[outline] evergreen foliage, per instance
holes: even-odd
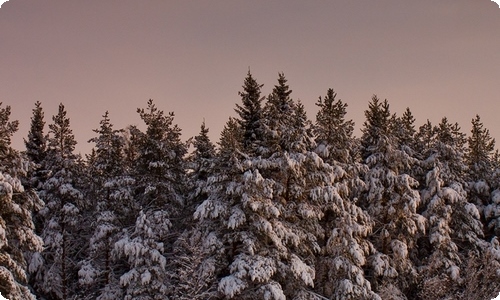
[[[261,85],[248,71],[235,108],[236,117],[229,118],[216,144],[211,142],[209,130],[203,121],[198,135],[183,142],[173,113],[164,113],[149,99],[146,107],[136,110],[145,125],[115,129],[106,111],[91,141],[95,146],[85,159],[74,153],[76,143],[64,105],[60,105],[46,136],[44,114],[40,102],[36,102],[23,154],[12,148],[10,142],[19,122],[10,120],[10,106],[0,108],[0,292],[9,299],[275,299],[489,299],[500,292],[500,158],[493,139],[477,115],[473,120],[469,137],[445,117],[435,126],[429,121],[418,127],[409,107],[400,115],[391,112],[388,101],[374,95],[368,104],[360,138],[354,137],[354,121],[347,119],[347,104],[331,89],[316,102],[318,109],[314,123],[308,119],[305,106],[293,97],[284,73],[278,73],[278,82],[267,97],[261,97]]]
[[[42,250],[43,242],[41,238],[35,234],[32,218],[32,213],[41,207],[43,203],[33,191],[25,190],[19,177],[26,175],[26,162],[17,151],[11,148],[10,142],[12,135],[17,131],[18,121],[10,121],[10,106],[0,107],[0,235],[0,293],[9,299],[37,299],[28,286],[29,279],[28,275],[29,263],[25,258],[34,252]]]

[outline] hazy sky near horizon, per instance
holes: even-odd
[[[249,67],[258,82],[264,84],[263,95],[268,95],[277,82],[278,72],[284,72],[293,91],[292,97],[305,103],[309,118],[314,120],[317,110],[314,104],[331,86],[348,106],[348,117],[356,122],[357,136],[364,120],[364,113],[373,94],[390,102],[392,112],[401,114],[407,106],[412,110],[418,127],[428,119],[436,125],[445,115],[452,122],[458,122],[464,133],[470,134],[470,120],[477,114],[500,144],[500,7],[490,0],[432,0],[413,1],[391,0],[350,0],[316,1],[280,0],[273,1],[209,0],[133,0],[10,0],[0,7],[0,101],[12,107],[12,119],[20,120],[20,130],[13,138],[13,147],[24,151],[23,139],[27,136],[34,102],[42,101],[47,125],[61,101],[66,107],[77,142],[77,151],[88,153],[93,145],[86,143],[94,135],[104,112],[108,110],[115,128],[122,128],[130,124],[143,126],[136,109],[145,107],[148,99],[152,98],[161,110],[176,113],[175,122],[182,128],[184,140],[197,134],[204,119],[215,143],[229,116],[234,116],[235,103],[240,103],[239,92]]]

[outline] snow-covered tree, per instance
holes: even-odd
[[[35,287],[40,294],[56,299],[67,299],[73,294],[77,284],[77,262],[86,242],[82,237],[81,220],[81,209],[83,205],[83,194],[75,184],[75,179],[79,177],[80,167],[78,156],[73,153],[76,142],[70,126],[70,122],[63,104],[59,104],[58,115],[53,116],[53,123],[49,125],[49,133],[47,155],[44,163],[50,173],[40,192],[40,197],[47,204],[40,212],[44,222],[41,236],[44,241],[44,251],[33,256],[30,268],[36,273]]]
[[[204,261],[211,264],[217,277],[222,277],[217,284],[220,295],[227,298],[250,299],[283,299],[287,297],[301,299],[311,299],[316,295],[312,292],[315,276],[315,256],[320,250],[317,238],[324,234],[318,220],[324,215],[321,208],[325,200],[319,196],[322,192],[312,189],[333,178],[330,174],[331,168],[321,160],[318,155],[311,150],[315,146],[311,135],[303,107],[292,100],[284,75],[280,74],[277,85],[268,99],[263,120],[265,128],[264,137],[258,155],[246,152],[235,143],[223,143],[234,148],[232,152],[221,149],[219,155],[227,155],[225,159],[232,161],[209,177],[207,188],[208,198],[196,209],[195,216],[200,222],[199,229],[205,235],[204,244],[207,249],[211,250]]]
[[[88,170],[92,179],[91,192],[87,194],[87,198],[92,198],[92,202],[95,206],[93,213],[89,220],[93,231],[89,239],[89,254],[82,262],[79,272],[79,282],[82,287],[80,296],[95,299],[113,299],[117,298],[121,290],[118,284],[118,278],[115,274],[115,269],[120,269],[115,265],[116,259],[113,255],[114,244],[120,236],[121,229],[133,225],[135,213],[131,188],[135,181],[128,175],[130,171],[124,163],[124,154],[123,150],[124,140],[121,134],[122,130],[115,130],[110,122],[108,111],[101,120],[99,129],[93,130],[98,136],[88,141],[95,143],[94,154],[88,162]]]
[[[31,120],[30,130],[28,134],[28,139],[24,141],[26,148],[25,154],[26,154],[28,158],[33,164],[30,169],[27,176],[29,186],[39,190],[46,174],[43,170],[43,163],[46,155],[47,145],[46,136],[44,132],[45,123],[43,110],[41,106],[41,102],[37,101],[33,110],[33,114]]]
[[[492,161],[495,148],[495,140],[490,135],[489,130],[485,128],[478,114],[471,122],[472,124],[471,134],[468,138],[468,148],[466,154],[466,158],[469,168],[469,172],[472,180],[477,182],[478,180],[489,181],[487,176],[492,173]]]
[[[136,132],[134,140],[138,155],[134,168],[136,184],[135,193],[137,202],[140,206],[140,211],[136,219],[135,225],[124,230],[122,237],[115,244],[115,254],[127,261],[129,268],[120,278],[120,283],[124,290],[124,299],[165,299],[171,291],[168,279],[170,270],[166,269],[166,252],[171,249],[173,240],[183,224],[173,224],[171,219],[179,216],[179,211],[185,203],[183,185],[186,181],[183,158],[187,150],[186,144],[180,141],[181,132],[177,125],[173,125],[174,114],[170,113],[166,115],[154,105],[153,101],[149,100],[147,109],[138,109],[138,113],[147,126],[146,132]]]
[[[333,161],[337,161],[343,163],[350,163],[357,159],[357,153],[359,146],[353,136],[354,124],[353,120],[346,120],[347,106],[341,99],[337,99],[337,93],[332,89],[328,89],[327,94],[324,98],[320,98],[316,104],[319,108],[316,119],[314,130],[315,135],[318,146],[318,151],[328,162]]]
[[[208,173],[213,164],[213,161],[216,155],[216,151],[215,146],[210,140],[208,135],[209,131],[204,121],[201,126],[200,133],[194,137],[194,140],[192,144],[194,148],[193,152],[188,159],[189,164],[192,171],[192,176],[195,181],[200,180],[204,181],[207,179]]]
[[[498,216],[500,212],[495,209],[497,205],[493,200],[493,195],[492,191],[496,190],[500,186],[497,181],[498,179],[495,168],[494,155],[495,140],[489,135],[489,130],[485,128],[479,116],[478,114],[472,121],[471,135],[467,138],[468,146],[466,150],[465,157],[468,168],[468,185],[469,201],[475,204],[479,210],[485,223],[489,235],[493,234],[492,229],[496,227],[495,222],[498,222]]]
[[[420,275],[422,279],[422,287],[419,295],[425,299],[444,299],[463,290],[466,283],[467,269],[467,261],[480,254],[483,248],[482,235],[482,225],[479,219],[479,212],[474,204],[468,202],[464,176],[466,168],[464,157],[465,150],[464,146],[465,140],[457,124],[453,125],[444,117],[440,124],[432,129],[422,126],[420,136],[425,137],[425,142],[422,146],[424,156],[423,168],[427,169],[424,186],[421,192],[422,199],[425,206],[423,214],[429,221],[428,240],[423,242],[419,250],[419,255],[422,261]]]
[[[316,269],[317,273],[316,286],[319,293],[330,299],[378,299],[376,294],[371,290],[371,285],[365,277],[363,268],[367,262],[367,257],[374,252],[373,245],[366,239],[371,232],[373,223],[366,212],[356,205],[357,197],[364,188],[364,182],[359,178],[367,169],[356,160],[359,143],[353,136],[354,121],[345,119],[347,104],[336,98],[336,93],[330,88],[325,99],[320,98],[316,104],[320,109],[317,114],[314,130],[316,136],[317,146],[316,151],[320,157],[332,167],[332,174],[336,174],[334,181],[317,188],[318,193],[323,195],[327,204],[324,208],[325,215],[321,221],[325,234],[323,252],[318,256]]]
[[[10,106],[0,107],[0,226],[0,293],[8,299],[36,299],[28,287],[28,263],[26,259],[27,254],[42,250],[43,242],[41,238],[35,234],[32,214],[35,210],[40,209],[43,204],[33,191],[25,190],[19,177],[26,175],[27,168],[27,162],[23,160],[18,152],[11,148],[10,141],[13,133],[17,131],[18,121],[10,121]]]
[[[367,191],[363,198],[364,205],[375,223],[370,239],[378,251],[369,258],[371,271],[374,277],[372,281],[376,286],[374,288],[383,299],[397,291],[402,294],[410,294],[417,284],[417,272],[413,251],[416,247],[416,243],[419,236],[425,233],[426,219],[416,212],[420,202],[420,196],[417,189],[418,181],[404,171],[410,170],[415,161],[406,151],[402,151],[398,146],[398,142],[391,129],[390,123],[391,117],[387,100],[381,103],[375,95],[369,105],[369,109],[365,113],[366,119],[361,140],[363,146],[364,160],[369,169],[365,177]]]

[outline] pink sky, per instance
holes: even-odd
[[[204,118],[215,143],[228,116],[235,116],[234,107],[240,100],[238,94],[249,66],[267,96],[276,82],[278,72],[284,72],[293,91],[292,97],[305,103],[310,118],[314,119],[316,111],[315,103],[331,86],[348,105],[348,117],[354,120],[358,129],[362,126],[365,111],[373,93],[390,102],[392,112],[401,113],[409,106],[417,119],[417,127],[429,119],[436,125],[444,115],[452,122],[459,122],[464,132],[470,134],[470,120],[478,113],[493,136],[500,141],[500,7],[490,0],[432,0],[412,1],[390,0],[278,1],[198,0],[167,1],[111,0],[10,0],[0,7],[0,101],[12,107],[13,117],[22,123],[13,140],[14,147],[24,151],[23,140],[27,135],[34,102],[41,100],[48,124],[61,101],[65,104],[78,145],[76,150],[85,153],[92,147],[86,141],[94,136],[92,129],[97,128],[104,112],[108,110],[116,129],[131,124],[143,124],[135,110],[152,98],[160,109],[176,112],[176,122],[183,130],[183,139],[196,135]]]

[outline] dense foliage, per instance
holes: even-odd
[[[446,118],[436,125],[427,122],[418,128],[409,108],[400,116],[391,112],[389,102],[373,96],[366,109],[361,138],[354,137],[354,121],[346,119],[347,105],[331,88],[316,104],[318,109],[314,122],[308,119],[303,105],[294,99],[284,74],[280,73],[271,94],[261,97],[261,85],[248,71],[235,110],[237,116],[229,118],[217,144],[211,143],[206,123],[201,123],[200,134],[184,143],[173,113],[165,113],[151,100],[137,111],[145,125],[145,132],[134,126],[115,130],[106,111],[91,141],[96,147],[84,158],[74,152],[76,142],[65,107],[61,104],[45,134],[44,113],[40,101],[35,104],[25,151],[19,152],[10,146],[11,135],[17,131],[18,121],[10,121],[10,106],[0,108],[0,293],[10,299],[276,299],[491,299],[500,292],[500,156],[495,150],[495,142],[477,115],[468,136]]]

